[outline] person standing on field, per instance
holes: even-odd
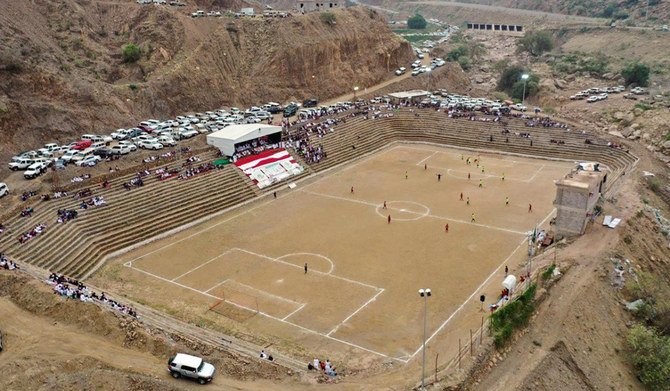
[[[473,224],[476,220],[474,211],[471,216],[471,222],[473,222]]]
[[[388,224],[392,223],[391,222],[391,215],[389,214],[387,218]]]

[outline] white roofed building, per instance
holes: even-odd
[[[258,143],[269,144],[276,144],[280,143],[282,130],[281,126],[261,124],[240,124],[238,125],[232,125],[207,135],[207,144],[218,148],[224,155],[233,157],[236,152],[241,152],[245,150],[249,147],[253,147],[253,141],[258,140]]]

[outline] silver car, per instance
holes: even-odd
[[[202,358],[182,353],[178,353],[175,357],[171,357],[168,362],[168,370],[174,378],[186,377],[196,380],[203,385],[209,382],[213,379],[215,372],[215,367],[211,364],[204,362]]]

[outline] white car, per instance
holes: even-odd
[[[133,143],[140,147],[142,146],[140,144],[145,141],[151,141],[156,139],[152,136],[145,134],[142,135],[140,135],[132,139]]]
[[[181,129],[179,132],[181,138],[189,138],[197,136],[199,134],[196,130],[188,129]]]
[[[128,130],[124,129],[119,129],[112,133],[111,132],[111,137],[116,140],[123,140],[127,138],[128,138],[130,132]]]
[[[171,147],[176,145],[177,144],[175,140],[171,137],[167,136],[160,136],[162,137],[158,137],[157,142],[163,145],[164,146],[169,146]]]
[[[47,168],[47,164],[42,162],[38,162],[31,165],[30,165],[24,173],[24,178],[26,179],[30,179],[35,178],[45,172]]]
[[[111,154],[120,155],[127,154],[131,152],[130,147],[126,145],[116,145],[111,148]]]
[[[156,140],[145,140],[141,142],[140,141],[139,147],[145,149],[158,150],[163,148],[164,146]]]
[[[599,100],[597,96],[592,96],[588,98],[587,101],[589,103],[597,102]]]
[[[66,164],[70,162],[72,162],[74,155],[79,151],[73,150],[66,152],[61,158]]]
[[[97,164],[101,159],[99,156],[95,155],[89,155],[76,162],[75,165],[79,167],[89,166],[93,166]]]
[[[20,159],[13,161],[8,164],[9,169],[13,171],[16,171],[21,169],[25,169],[27,168],[34,163],[34,160],[29,158],[20,158]]]
[[[6,183],[0,183],[0,198],[4,197],[4,196],[8,195],[9,191],[9,189]]]
[[[83,159],[91,153],[93,151],[89,151],[86,150],[82,151],[77,151],[70,157],[69,162],[71,162],[75,163]]]
[[[127,146],[131,152],[133,152],[137,150],[137,146],[133,143],[130,141],[121,141],[117,144],[120,146]]]

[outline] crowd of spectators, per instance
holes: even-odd
[[[20,212],[21,217],[30,217],[34,211],[34,209],[30,207],[28,207],[24,209]]]
[[[37,196],[37,192],[33,191],[29,191],[31,192],[24,192],[21,197],[21,200],[25,202],[28,198],[35,196]]]
[[[27,242],[33,238],[38,236],[47,229],[47,225],[43,224],[39,224],[35,226],[35,227],[28,231],[18,237],[18,241],[23,244]]]
[[[315,357],[313,362],[308,363],[308,370],[322,371],[325,374],[332,377],[337,376],[337,373],[334,367],[329,360],[322,361]]]
[[[77,217],[78,213],[76,210],[69,210],[65,209],[61,210],[59,209],[57,213],[58,217],[57,219],[57,223],[65,223]]]
[[[11,270],[16,270],[21,268],[15,263],[7,258],[4,254],[0,253],[0,269]]]
[[[78,280],[68,278],[52,272],[46,281],[46,283],[53,286],[54,293],[66,297],[84,302],[97,302],[101,304],[107,304],[113,309],[124,313],[135,318],[139,318],[135,311],[130,307],[119,303],[106,297],[103,291],[99,296]]]
[[[238,145],[235,147],[236,151],[232,158],[233,162],[235,162],[239,159],[248,156],[260,154],[261,152],[272,149],[276,149],[282,147],[282,143],[270,143],[265,139],[261,138],[259,139],[253,140],[244,144]]]
[[[73,197],[74,199],[78,199],[88,197],[92,195],[92,191],[90,188],[86,188],[75,193]]]
[[[84,174],[81,176],[72,178],[71,181],[72,183],[81,182],[92,177],[91,176],[90,174]]]
[[[107,203],[102,196],[99,197],[95,196],[90,199],[82,201],[80,204],[80,209],[84,209],[84,210],[91,206],[96,206],[94,207],[101,206],[107,204]]]
[[[217,168],[214,164],[210,162],[210,163],[201,164],[196,167],[190,167],[186,169],[184,173],[177,176],[177,179],[186,179],[208,172]]]

